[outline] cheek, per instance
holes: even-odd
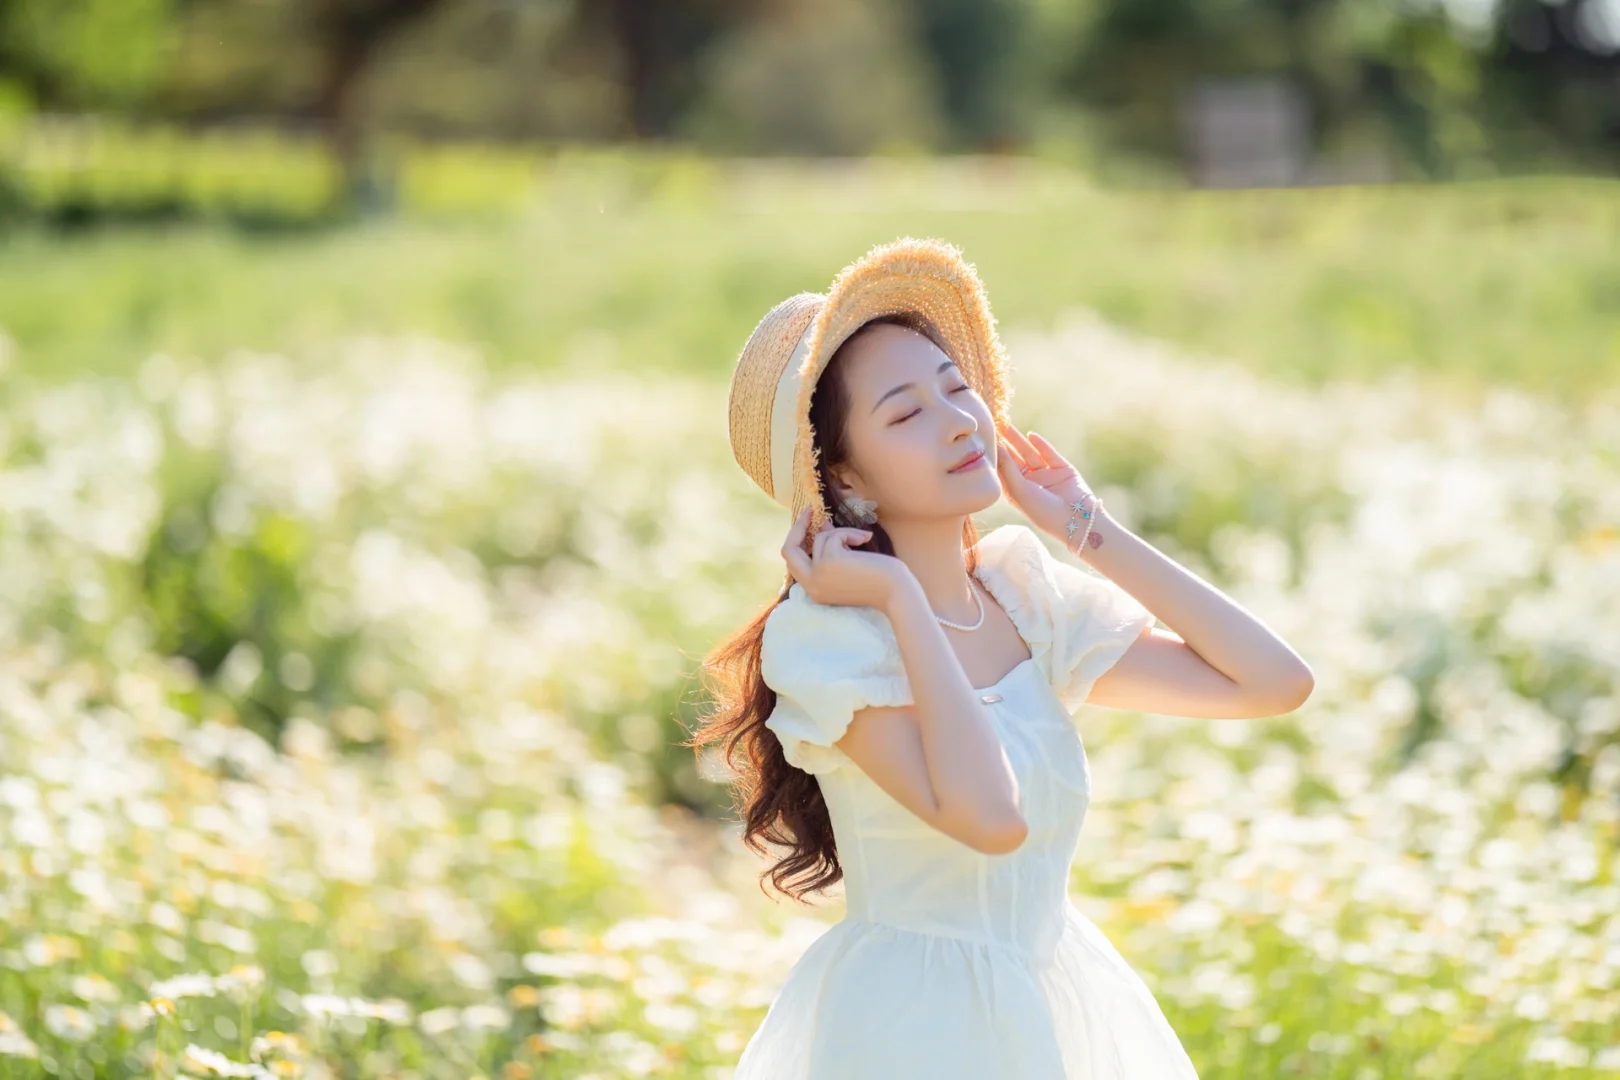
[[[890,428],[872,439],[867,460],[874,464],[862,474],[868,476],[880,499],[891,505],[926,505],[931,502],[943,479],[936,443],[927,436],[918,423],[916,433],[905,430],[913,425],[909,423]]]
[[[978,422],[980,433],[985,439],[987,445],[992,445],[994,441],[991,437],[995,431],[995,424],[988,404],[977,394],[961,395],[970,399],[964,406],[965,410],[971,413]]]

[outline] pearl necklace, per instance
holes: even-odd
[[[968,625],[956,623],[939,616],[935,615],[936,620],[944,626],[961,631],[974,631],[981,627],[985,617],[985,607],[980,597],[977,589],[973,588],[970,580],[970,590],[978,610],[978,617],[975,623]]]

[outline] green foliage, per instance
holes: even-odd
[[[880,151],[924,151],[940,147],[947,137],[939,94],[953,73],[938,71],[887,7],[856,0],[831,0],[793,10],[781,20],[762,20],[732,35],[707,57],[707,93],[678,124],[678,132],[709,152],[832,155],[856,155]]]
[[[42,105],[55,108],[128,105],[138,101],[162,74],[166,48],[172,38],[177,7],[174,0],[8,0],[0,5],[0,83],[8,73]]]
[[[49,221],[78,223],[122,220],[193,219],[289,226],[317,222],[335,215],[340,175],[320,141],[259,130],[190,133],[172,125],[136,125],[114,119],[60,117],[35,119],[0,141],[0,175],[29,214]]]
[[[8,96],[46,112],[97,110],[191,125],[270,122],[324,133],[347,164],[369,143],[405,135],[485,141],[676,139],[723,153],[859,154],[877,150],[1027,149],[1061,133],[1075,153],[1093,144],[1110,154],[1148,155],[1170,170],[1183,160],[1186,96],[1196,79],[1257,74],[1287,77],[1309,101],[1312,149],[1330,160],[1348,142],[1403,177],[1464,178],[1578,160],[1612,171],[1614,108],[1592,71],[1606,62],[1598,44],[1572,38],[1574,20],[1535,0],[1489,7],[1285,0],[918,0],[761,5],[732,0],[617,5],[555,0],[330,4],[298,0],[9,0],[0,6],[0,114]]]
[[[44,375],[120,370],[156,349],[214,357],[235,346],[282,348],[356,330],[419,332],[480,344],[497,363],[528,367],[621,366],[716,373],[732,361],[741,338],[776,297],[824,282],[855,254],[886,235],[943,235],[962,245],[989,282],[1003,319],[1046,326],[1071,307],[1092,307],[1123,325],[1305,383],[1410,369],[1470,387],[1506,381],[1573,396],[1615,384],[1619,331],[1614,264],[1607,240],[1620,221],[1620,196],[1607,181],[1544,177],[1465,184],[1199,193],[1098,191],[1078,172],[1015,162],[876,162],[815,170],[646,152],[538,152],[422,147],[402,142],[391,148],[398,219],[312,232],[301,240],[204,227],[82,235],[65,245],[55,233],[24,228],[0,244],[0,327],[15,343],[15,363]],[[267,143],[248,179],[268,192],[276,169],[288,171],[287,201],[240,202],[292,222],[327,223],[313,194],[332,182],[313,149]],[[130,173],[61,171],[43,190],[101,192],[113,207],[139,202],[116,194]],[[223,142],[211,154],[223,163],[233,157]],[[210,206],[230,205],[217,189]]]

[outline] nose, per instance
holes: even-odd
[[[959,441],[965,435],[972,435],[979,430],[979,421],[970,408],[951,402],[954,411],[947,424],[950,434],[952,443]]]

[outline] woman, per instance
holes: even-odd
[[[848,913],[804,952],[739,1059],[735,1080],[1195,1080],[1195,1069],[1145,983],[1066,894],[1069,870],[1089,801],[1090,769],[1072,713],[1083,703],[1193,717],[1263,717],[1302,705],[1314,685],[1309,667],[1267,628],[1220,592],[1119,525],[1052,444],[1007,422],[1006,362],[980,281],[952,244],[906,237],[872,250],[838,274],[828,294],[801,293],[775,306],[750,335],[731,383],[729,431],[736,460],[764,491],[794,515],[782,551],[788,577],[778,601],[706,660],[719,703],[693,742],[726,741],[749,847],[786,849],[768,875],[796,899],[843,879]],[[979,538],[970,518],[1005,495],[1033,526],[1009,523]],[[1107,576],[1089,573],[1049,553],[1036,528]]]

